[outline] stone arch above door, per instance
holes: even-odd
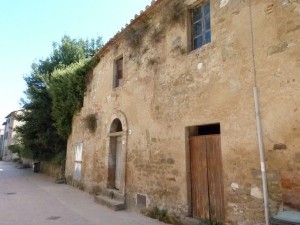
[[[127,133],[128,130],[127,121],[126,117],[124,113],[120,111],[116,111],[111,117],[110,121],[107,127],[107,133],[108,135],[111,131],[111,126],[113,123],[115,119],[119,119],[122,125],[122,131]]]
[[[110,121],[107,125],[106,131],[107,131],[106,145],[107,161],[106,159],[107,171],[107,188],[112,189],[117,189],[120,193],[125,194],[126,180],[126,167],[127,145],[127,129],[128,131],[127,121],[125,115],[120,111],[116,111],[111,117]],[[120,179],[116,180],[117,176]],[[120,153],[121,151],[121,155],[116,155]]]

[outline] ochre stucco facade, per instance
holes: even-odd
[[[225,224],[264,224],[264,212],[262,194],[262,183],[253,89],[256,83],[259,94],[259,102],[262,127],[263,146],[265,151],[271,213],[277,212],[282,200],[280,181],[284,172],[295,174],[300,172],[300,25],[300,2],[283,0],[270,1],[264,0],[243,1],[237,0],[210,0],[211,42],[195,50],[191,50],[189,9],[202,1],[186,0],[184,12],[179,21],[168,24],[163,21],[170,3],[159,0],[110,41],[99,53],[100,61],[93,72],[93,76],[86,93],[82,110],[74,116],[72,132],[68,141],[66,176],[72,177],[74,172],[75,143],[82,143],[82,160],[80,181],[87,191],[92,191],[96,187],[102,189],[109,188],[112,138],[108,133],[119,132],[111,127],[116,118],[122,123],[122,131],[118,134],[122,143],[121,172],[121,182],[119,190],[125,196],[127,208],[132,209],[140,208],[136,204],[137,194],[146,195],[146,208],[157,206],[181,216],[192,216],[189,137],[193,134],[190,127],[212,124],[220,124],[221,149],[224,195]],[[150,26],[143,32],[141,46],[133,47],[128,44],[128,31],[147,19]],[[123,77],[121,86],[114,89],[115,60],[123,58]],[[97,129],[93,134],[84,126],[84,118],[90,114],[95,114],[97,119]],[[154,29],[163,31],[153,35]]]

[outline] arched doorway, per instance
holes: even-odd
[[[120,190],[121,183],[122,167],[122,156],[123,152],[122,151],[122,133],[123,129],[122,128],[122,124],[120,120],[116,118],[112,123],[111,125],[110,132],[110,146],[109,175],[109,188],[113,188],[119,190]]]
[[[108,136],[107,141],[108,155],[108,159],[107,188],[111,189],[115,189],[122,193],[125,193],[126,158],[127,134],[127,122],[125,117],[123,113],[117,112],[111,119],[112,122],[108,128]]]

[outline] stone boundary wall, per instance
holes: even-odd
[[[59,165],[44,161],[43,161],[41,162],[40,163],[40,172],[52,177],[60,179],[61,177],[62,179],[62,167],[63,166]]]

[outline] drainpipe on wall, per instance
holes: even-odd
[[[263,135],[261,121],[260,112],[259,95],[257,86],[257,82],[256,75],[257,77],[256,68],[255,56],[254,45],[254,34],[253,29],[252,8],[252,2],[253,1],[249,0],[250,22],[251,27],[252,55],[253,72],[254,78],[253,92],[254,98],[255,107],[256,121],[256,127],[258,139],[259,152],[260,156],[260,162],[262,179],[263,191],[264,206],[265,218],[265,225],[269,225],[269,200],[267,182],[266,171],[265,158],[263,142]]]
[[[265,157],[263,143],[262,127],[261,125],[260,110],[259,103],[258,90],[256,86],[253,87],[253,88],[255,107],[256,118],[256,122],[258,141],[260,157],[261,172],[262,176],[263,191],[264,205],[265,215],[265,219],[266,225],[269,225],[269,199],[268,194],[267,179],[266,174]]]

